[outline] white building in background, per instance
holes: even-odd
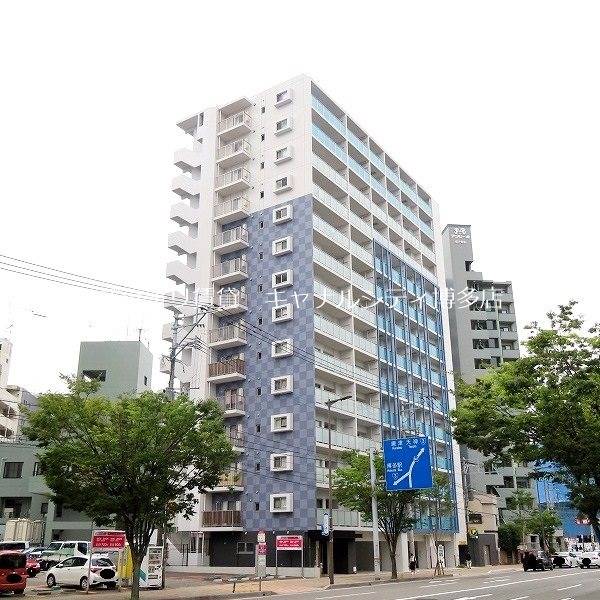
[[[430,567],[434,559],[431,529],[440,529],[447,565],[455,564],[459,543],[466,543],[459,454],[447,418],[455,403],[448,387],[451,362],[447,312],[439,291],[445,280],[438,209],[428,194],[350,115],[309,77],[299,76],[249,98],[241,97],[218,107],[207,108],[177,124],[189,137],[189,145],[175,152],[175,164],[180,170],[171,187],[177,198],[169,214],[178,228],[169,235],[168,247],[181,257],[168,263],[166,274],[180,290],[168,307],[183,319],[178,338],[186,334],[198,314],[193,302],[209,300],[222,309],[206,317],[175,366],[180,387],[196,399],[216,397],[225,409],[227,431],[239,456],[219,486],[204,496],[193,520],[180,522],[172,540],[175,560],[205,565],[215,570],[253,568],[257,531],[266,529],[268,539],[278,532],[302,534],[305,541],[304,567],[315,573],[326,568],[325,541],[318,528],[325,512],[332,514],[336,570],[340,572],[373,568],[371,529],[356,513],[327,501],[327,400],[350,396],[332,407],[333,467],[340,464],[344,451],[380,449],[382,439],[411,435],[430,435],[433,469],[448,474],[457,509],[434,524],[435,516],[424,510],[415,529],[415,550],[421,567]],[[300,567],[299,553],[284,553],[285,567],[292,573]],[[406,535],[397,550],[406,569],[409,549]],[[399,134],[400,121],[391,121],[389,138]],[[171,340],[171,324],[165,324],[163,339]],[[274,566],[274,551],[267,557],[269,569]]]
[[[12,353],[12,343],[7,338],[0,338],[0,441],[14,441],[20,436],[23,423],[23,408],[34,409],[37,405],[37,398],[25,389],[21,387],[8,384],[9,373]]]

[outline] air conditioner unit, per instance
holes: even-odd
[[[12,519],[14,515],[14,508],[5,508],[3,514],[3,518],[6,519]]]

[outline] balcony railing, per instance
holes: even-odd
[[[245,289],[232,289],[229,291],[224,291],[215,295],[214,302],[220,307],[225,309],[238,306],[247,307],[247,295]]]
[[[236,242],[248,242],[248,232],[247,227],[240,226],[233,229],[227,230],[213,235],[213,244],[215,247],[233,243]]]
[[[243,412],[245,409],[244,398],[243,394],[235,393],[224,395],[225,396],[219,396],[217,399],[222,408],[226,411],[239,411]]]
[[[203,527],[241,527],[242,525],[241,511],[231,510],[224,510],[222,511],[203,511],[202,516],[202,523]]]
[[[240,182],[244,182],[250,185],[251,174],[249,170],[244,168],[237,168],[216,177],[216,187],[220,188],[234,184]]]
[[[212,266],[212,277],[215,278],[238,272],[240,272],[247,275],[248,271],[247,262],[245,258],[242,257],[216,264]]]
[[[238,374],[245,375],[245,360],[241,359],[232,359],[222,362],[218,362],[209,364],[209,377],[215,377],[234,374]]]
[[[239,125],[245,125],[251,127],[252,120],[249,114],[244,111],[238,113],[226,118],[222,120],[218,123],[218,132],[221,132],[230,129]]]
[[[228,438],[233,447],[244,447],[244,438],[243,431],[239,430],[230,430],[228,433]]]
[[[246,340],[246,330],[235,324],[232,324],[209,331],[209,343],[214,344],[212,343],[224,342],[234,340]]]
[[[358,511],[352,511],[341,509],[333,509],[331,512],[331,520],[333,527],[368,527],[372,525],[369,522],[363,521]],[[323,523],[323,514],[326,510],[317,508],[317,523]]]
[[[216,487],[241,487],[243,484],[243,475],[242,471],[235,471],[235,470],[224,474],[220,477],[219,481]]]
[[[217,160],[220,160],[232,155],[242,152],[250,153],[251,149],[250,143],[246,140],[237,140],[217,149]]]
[[[249,211],[249,201],[247,197],[242,195],[227,199],[215,204],[214,212],[216,217],[231,213],[240,211],[247,212]]]
[[[365,451],[372,447],[377,449],[380,445],[378,441],[367,438],[356,436],[335,431],[331,431],[331,443],[335,446],[348,449],[355,449]],[[329,440],[328,429],[319,427],[315,427],[316,441],[327,445]]]

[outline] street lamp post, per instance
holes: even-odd
[[[330,584],[334,584],[333,551],[333,520],[332,497],[332,458],[331,435],[331,406],[338,402],[352,398],[352,394],[335,399],[331,399],[326,401],[328,412],[328,490],[329,520],[329,529],[330,527],[327,549],[327,567]]]

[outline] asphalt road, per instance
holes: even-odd
[[[600,570],[584,570],[575,568],[542,572],[514,572],[473,577],[456,577],[451,580],[427,580],[402,583],[382,584],[290,595],[285,595],[285,600],[332,600],[348,598],[350,600],[533,600],[600,600]]]

